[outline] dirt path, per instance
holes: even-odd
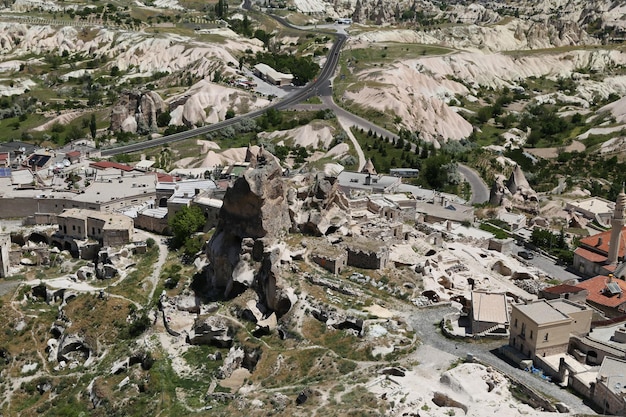
[[[569,146],[565,147],[541,148],[525,148],[525,151],[535,156],[547,159],[556,158],[560,153],[565,152],[582,152],[587,148],[582,142],[578,141],[573,141]]]
[[[357,153],[359,161],[357,171],[360,172],[363,168],[366,162],[364,153],[360,145],[357,140],[354,136],[351,130],[351,126],[348,120],[338,116],[339,123],[351,141]]]

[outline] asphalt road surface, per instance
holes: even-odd
[[[471,188],[472,194],[470,201],[470,204],[480,204],[489,201],[489,190],[487,186],[480,176],[472,169],[462,164],[458,164],[458,171],[465,179],[469,184]]]
[[[562,282],[571,281],[576,282],[581,280],[581,277],[567,270],[565,266],[559,265],[552,259],[532,250],[526,249],[522,246],[516,244],[514,245],[513,254],[516,255],[520,251],[525,250],[533,253],[534,258],[529,260],[523,259],[518,257],[523,263],[530,267],[533,267],[543,272],[552,279],[558,280]]]

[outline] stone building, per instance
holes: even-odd
[[[52,237],[52,242],[63,249],[67,249],[83,258],[90,258],[94,251],[102,247],[110,247],[120,246],[130,243],[132,239],[134,226],[131,218],[118,214],[79,209],[68,209],[57,216],[59,227],[58,231]]]
[[[601,275],[588,279],[578,283],[576,287],[587,292],[586,303],[599,310],[608,317],[618,317],[626,314],[626,297],[623,296],[626,292],[626,281],[620,279],[616,279],[611,275],[608,276]]]
[[[316,245],[311,254],[311,260],[323,268],[336,275],[340,274],[347,264],[347,257],[345,249],[329,245]]]
[[[531,303],[512,306],[509,345],[531,359],[568,352],[570,335],[587,335],[590,331],[592,315],[592,310],[586,306],[575,303],[563,299],[547,300],[541,299]]]
[[[626,415],[626,360],[610,357],[605,357],[599,370],[596,382],[592,392],[591,400],[601,409],[603,415],[617,415],[622,416]]]
[[[508,302],[507,304],[506,294],[500,293],[491,293],[476,291],[472,291],[471,296],[471,318],[472,334],[475,336],[489,333],[493,334],[498,333],[503,336],[507,334],[509,324]]]
[[[383,269],[386,267],[389,260],[389,250],[386,244],[381,241],[374,241],[362,238],[355,238],[346,242],[347,258],[347,265],[359,268],[368,269]]]
[[[624,211],[626,207],[626,195],[622,189],[617,199],[611,222],[612,229],[601,233],[581,239],[579,247],[574,252],[573,265],[580,273],[587,277],[597,275],[606,275],[614,273],[619,261],[624,259],[626,252],[626,237],[625,218]]]
[[[564,299],[579,303],[585,303],[587,297],[589,293],[586,289],[571,285],[563,284],[545,288],[540,290],[538,294],[539,298],[543,298],[548,300],[557,299]]]

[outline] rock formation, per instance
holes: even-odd
[[[200,316],[195,321],[192,329],[188,337],[188,342],[192,344],[203,344],[214,345],[220,347],[230,347],[233,342],[234,329],[232,327],[228,319],[218,316]]]
[[[516,165],[508,180],[505,181],[505,177],[501,175],[496,176],[490,192],[490,204],[499,206],[503,206],[507,208],[515,207],[530,212],[538,212],[538,197],[536,192],[532,189],[519,165]]]
[[[207,254],[210,261],[208,269],[208,283],[211,288],[222,290],[224,296],[229,297],[249,286],[257,290],[261,302],[270,309],[280,314],[286,313],[296,299],[292,289],[284,289],[277,265],[280,259],[280,248],[273,245],[291,229],[291,221],[287,199],[287,184],[282,175],[282,169],[270,153],[261,148],[256,158],[256,169],[247,171],[226,192],[215,233],[207,246]]]
[[[341,227],[347,225],[350,219],[349,212],[349,204],[344,194],[340,192],[335,178],[326,176],[322,173],[313,173],[302,179],[300,188],[290,190],[289,197],[289,207],[294,229],[309,234],[320,236],[335,231]]]
[[[157,117],[162,113],[168,110],[168,106],[156,92],[150,91],[141,92],[137,90],[123,92],[118,101],[113,107],[111,113],[111,121],[110,130],[114,132],[122,131],[143,134],[153,132],[157,130]]]

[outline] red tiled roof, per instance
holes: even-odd
[[[71,151],[66,153],[66,157],[79,157],[81,155],[80,151]]]
[[[607,256],[596,253],[582,247],[579,247],[573,252],[577,255],[591,262],[597,263],[604,262],[607,260]]]
[[[102,169],[113,168],[122,170],[128,172],[134,170],[134,168],[130,166],[123,164],[118,163],[109,161],[100,161],[96,162],[93,162],[89,165],[97,169]]]
[[[576,286],[565,284],[561,284],[551,287],[545,288],[543,291],[554,294],[579,293],[578,292],[584,291],[583,289]]]
[[[168,174],[158,173],[156,173],[158,182],[174,182],[178,181],[178,177],[173,176]]]
[[[610,238],[611,234],[611,230],[608,230],[595,235],[589,236],[584,238],[580,240],[580,246],[584,247],[595,248],[595,250],[608,256]],[[623,257],[626,252],[626,226],[622,230],[620,242],[619,252],[618,256]]]
[[[608,280],[607,276],[600,275],[593,278],[583,281],[576,285],[577,287],[588,290],[587,301],[603,306],[615,308],[622,304],[626,303],[626,296],[617,294],[610,296],[605,295],[604,291]],[[622,294],[626,294],[626,281],[618,279],[613,279],[613,282],[617,283],[622,290]]]
[[[9,156],[9,153],[0,153],[0,160],[7,160]]]

